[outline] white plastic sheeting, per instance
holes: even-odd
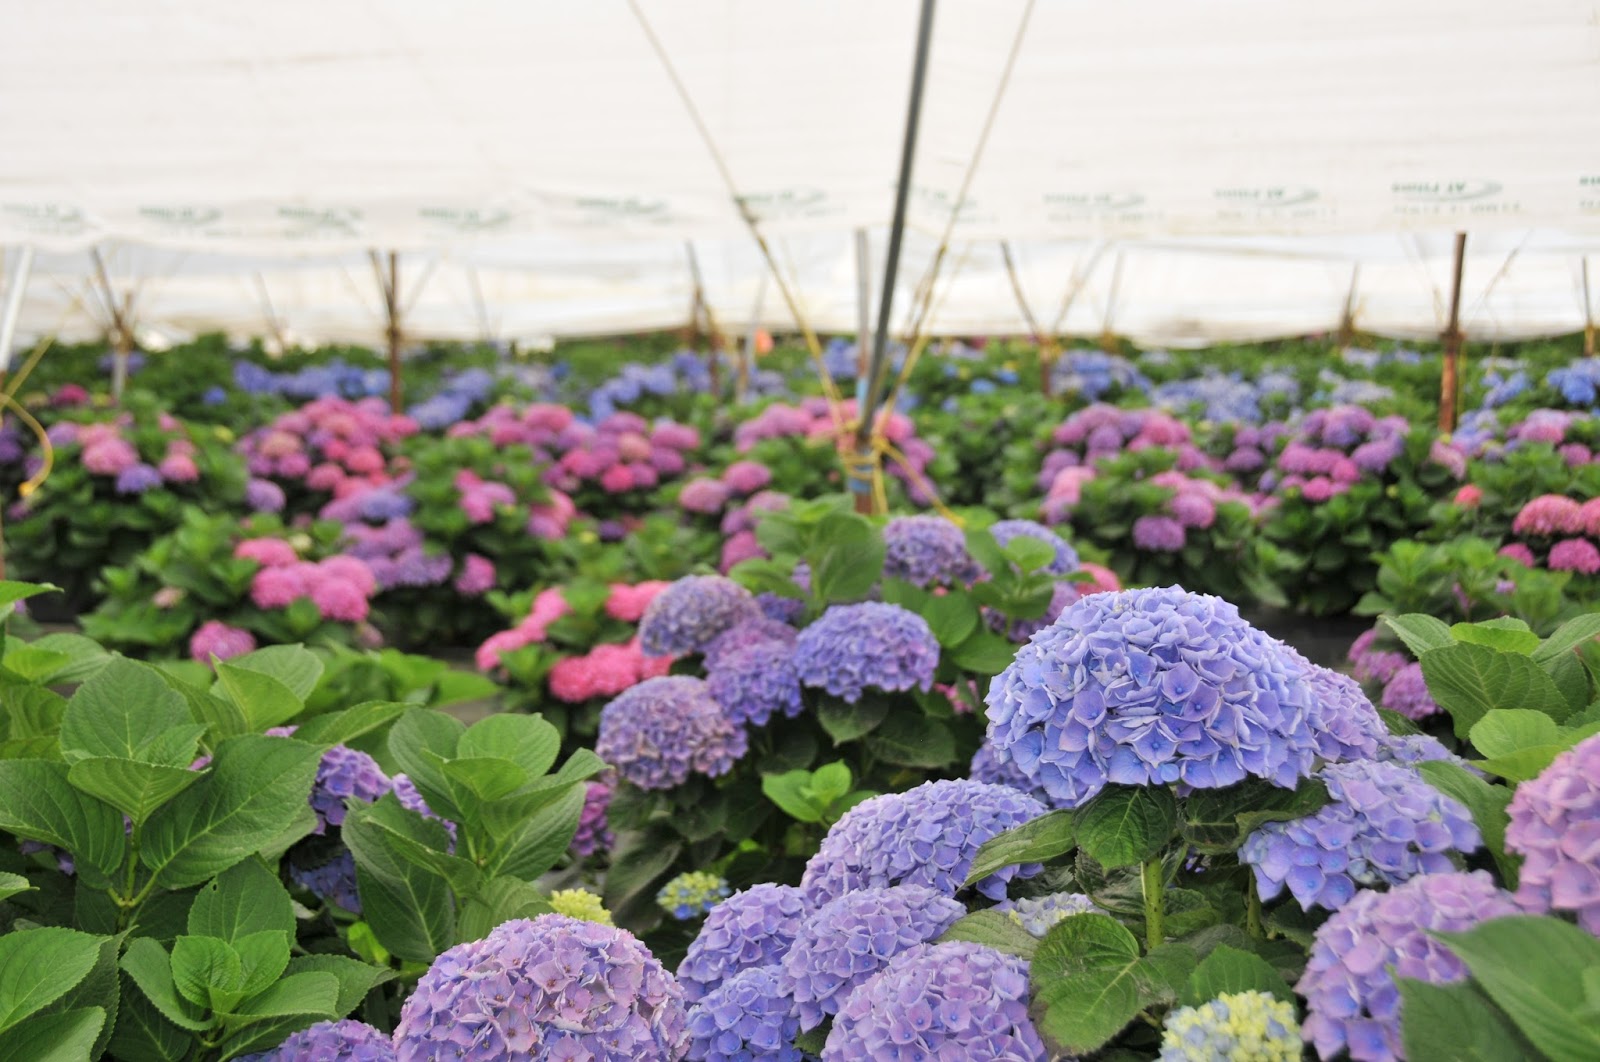
[[[435,3],[418,0],[284,0],[268,5],[57,0],[17,7],[0,42],[0,244],[46,250],[24,308],[24,333],[100,331],[86,247],[100,245],[142,328],[179,335],[207,329],[374,342],[383,322],[366,249],[400,250],[408,335],[510,339],[679,325],[691,297],[683,241],[696,240],[711,303],[727,327],[747,322],[761,268],[733,196],[769,231],[816,328],[854,330],[853,228],[881,231],[892,201],[917,0],[613,0]],[[1061,326],[1074,334],[1112,330],[1147,343],[1259,338],[1337,327],[1360,262],[1353,306],[1358,327],[1395,334],[1428,335],[1441,327],[1451,230],[1470,232],[1464,324],[1475,336],[1531,336],[1583,327],[1584,309],[1574,283],[1583,250],[1600,250],[1600,4],[1592,0],[1351,0],[1332,6],[1274,1],[941,0],[915,174],[905,292],[908,296],[971,175],[933,328],[952,333],[1024,331],[996,244],[1010,239],[1037,316],[1052,323],[1075,267],[1095,266]],[[769,293],[766,322],[787,325],[781,301]]]

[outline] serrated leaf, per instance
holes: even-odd
[[[1407,614],[1399,616],[1389,616],[1382,618],[1414,655],[1420,658],[1424,652],[1454,645],[1455,641],[1448,626],[1434,617],[1423,614]]]
[[[1530,657],[1496,651],[1480,645],[1457,644],[1425,652],[1420,659],[1429,691],[1441,708],[1450,714],[1456,735],[1465,738],[1476,723],[1491,710],[1502,708],[1529,709],[1547,714],[1559,723],[1568,717],[1571,709],[1551,678]]]
[[[928,596],[925,604],[918,610],[927,622],[934,636],[941,646],[949,648],[959,645],[977,629],[981,617],[977,608],[969,596],[957,590],[942,596]]]
[[[486,803],[508,796],[523,786],[528,780],[528,774],[512,760],[484,757],[450,759],[441,764],[441,772],[453,787],[456,795],[455,803],[465,811],[473,802]]]
[[[831,698],[823,699],[818,705],[817,718],[819,723],[832,739],[836,746],[860,739],[878,727],[888,715],[890,702],[885,698],[866,695],[854,704]]]
[[[61,724],[61,748],[68,758],[103,757],[143,760],[142,750],[154,735],[192,722],[187,706],[154,668],[119,657],[108,662],[96,675],[80,686],[68,702]]]
[[[180,1028],[195,1031],[207,1029],[210,1023],[204,1019],[203,1010],[179,996],[174,981],[170,957],[165,949],[153,939],[146,937],[133,939],[124,954],[120,965],[147,999],[165,1019]]]
[[[1030,961],[1035,954],[1040,941],[1005,912],[991,909],[973,912],[958,920],[937,939],[939,943],[950,941],[971,941]]]
[[[219,1010],[230,1009],[244,980],[239,956],[227,943],[214,937],[183,935],[174,941],[170,959],[172,980],[180,996],[202,1010],[215,1006]]]
[[[36,1015],[0,1033],[0,1057],[35,1062],[81,1062],[92,1057],[98,1039],[106,1024],[107,1012],[103,1007],[94,1006]]]
[[[0,1032],[9,1028],[63,996],[89,974],[99,957],[103,938],[60,927],[43,927],[0,935]]]
[[[808,787],[812,776],[810,771],[796,770],[779,774],[764,775],[762,779],[762,790],[765,796],[792,818],[801,822],[822,823],[825,806],[821,806],[803,792]]]
[[[525,818],[516,829],[497,837],[485,863],[485,871],[492,875],[507,875],[531,881],[556,864],[569,848],[580,822],[586,791],[585,785],[573,783],[564,792]]]
[[[126,851],[126,839],[120,815],[108,805],[73,788],[67,781],[68,769],[64,764],[38,760],[0,760],[0,828],[22,837],[63,848],[73,854],[79,875],[93,888],[109,888],[113,876],[121,869]]]
[[[1255,830],[1267,822],[1292,820],[1313,814],[1329,801],[1325,785],[1313,780],[1304,780],[1294,789],[1285,789],[1260,780],[1251,779],[1230,787],[1192,792],[1184,801],[1184,833],[1187,840],[1199,850],[1212,854],[1232,852]]]
[[[1171,839],[1178,823],[1177,805],[1170,790],[1163,786],[1112,786],[1105,789],[1087,804],[1077,810],[1075,825],[1078,847],[1104,867],[1111,869],[1140,863],[1160,852]]]
[[[1536,661],[1543,662],[1569,652],[1600,635],[1600,611],[1593,611],[1564,622],[1532,655]]]
[[[324,665],[317,655],[300,645],[275,645],[260,649],[227,661],[233,668],[250,670],[268,676],[288,689],[295,698],[303,702],[311,695],[324,671]]]
[[[411,709],[396,720],[388,736],[388,748],[400,769],[409,777],[434,812],[451,821],[461,821],[465,815],[455,804],[451,788],[440,764],[455,757],[459,741],[467,729],[465,725],[445,713],[429,709]]]
[[[1407,1059],[1411,1062],[1502,1062],[1533,1057],[1532,1049],[1497,1008],[1470,983],[1438,985],[1403,977],[1396,979],[1401,998],[1401,1031]]]
[[[455,942],[455,903],[445,878],[406,859],[389,840],[390,830],[379,830],[362,818],[369,809],[352,809],[341,829],[342,838],[353,854],[357,865],[357,882],[364,915],[380,943],[397,957],[425,963]],[[448,835],[441,825],[404,810],[390,793],[370,806],[381,809],[384,825],[422,844],[442,850],[448,846]]]
[[[256,860],[247,859],[202,886],[194,899],[187,918],[187,930],[189,934],[212,936],[232,943],[252,934],[275,930],[294,936],[296,925],[291,899],[276,875]]]
[[[121,1062],[180,1062],[187,1058],[194,1042],[192,1033],[180,1028],[167,1020],[130,978],[123,978],[118,996],[117,1015],[107,1049],[110,1057]]]
[[[890,714],[883,724],[865,737],[865,745],[870,752],[884,762],[898,766],[932,769],[944,767],[954,762],[957,757],[955,738],[949,728],[939,721],[902,711]]]
[[[1099,1049],[1119,1033],[1144,1008],[1137,976],[1141,960],[1137,939],[1115,919],[1099,914],[1077,914],[1061,920],[1041,942],[1030,965],[1031,1011],[1037,1030],[1054,1049],[1069,1055],[1084,1055]]]
[[[948,651],[948,659],[958,667],[978,675],[991,676],[997,675],[1011,664],[1018,647],[1005,638],[980,628],[961,644]]]
[[[26,878],[18,874],[7,872],[0,872],[0,902],[23,892],[32,891],[36,889]]]
[[[457,930],[458,940],[462,942],[480,939],[505,921],[517,918],[532,918],[552,910],[546,896],[529,883],[513,877],[504,876],[491,879],[476,895],[462,904]]]
[[[342,711],[332,712],[317,716],[300,724],[295,733],[296,738],[310,744],[319,745],[346,744],[354,739],[379,730],[392,723],[411,706],[398,702],[367,701]]]
[[[1215,948],[1192,972],[1180,1001],[1185,1006],[1199,1006],[1225,993],[1260,991],[1292,1004],[1296,1002],[1294,994],[1277,970],[1258,955],[1224,945]]]
[[[339,979],[330,973],[316,972],[303,972],[289,975],[278,981],[265,991],[240,1003],[234,1014],[246,1020],[285,1016],[308,1016],[320,1019],[332,1019],[336,1014],[340,990]]]
[[[115,757],[93,757],[72,763],[68,772],[68,781],[72,786],[116,808],[138,825],[142,825],[153,812],[202,778],[201,774],[182,767],[163,766]]]
[[[242,712],[253,731],[261,731],[288,723],[304,711],[304,703],[287,685],[270,675],[230,661],[217,663],[217,686]]]
[[[1064,854],[1077,846],[1075,812],[1068,809],[1057,809],[996,835],[982,845],[974,860],[963,884],[969,886],[1003,868],[1022,864],[1045,862]]]
[[[474,724],[461,736],[454,756],[458,758],[492,758],[510,761],[522,768],[529,780],[544,776],[556,760],[560,747],[560,735],[556,728],[539,716],[503,714],[487,717]]]
[[[1530,655],[1541,646],[1541,640],[1524,621],[1508,617],[1481,623],[1456,623],[1450,629],[1451,635],[1459,642],[1483,645],[1498,651]]]
[[[280,930],[265,930],[240,937],[232,946],[239,960],[241,982],[239,991],[245,996],[252,996],[264,990],[283,975],[290,958],[290,934]]]

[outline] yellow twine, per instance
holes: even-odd
[[[18,486],[19,498],[26,499],[46,480],[53,469],[54,461],[54,449],[47,433],[37,419],[15,400],[15,395],[53,341],[53,335],[46,335],[35,347],[18,372],[9,382],[4,391],[0,393],[0,403],[12,410],[25,425],[34,433],[39,443],[42,455],[42,466],[36,474]]]

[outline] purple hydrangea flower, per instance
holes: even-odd
[[[703,680],[685,676],[665,676],[648,679],[625,691],[602,708],[595,751],[626,780],[643,789],[665,789],[680,785],[695,771],[713,777],[726,773],[748,748],[744,730],[734,724],[711,697]]]
[[[1133,542],[1137,549],[1153,552],[1177,552],[1182,550],[1186,543],[1186,532],[1184,526],[1174,517],[1152,514],[1139,517],[1134,522],[1132,529]]]
[[[278,513],[282,511],[286,503],[285,493],[279,485],[269,480],[253,478],[247,482],[245,497],[246,505],[254,512]]]
[[[676,581],[652,599],[641,619],[639,629],[641,646],[645,654],[653,656],[679,655],[700,652],[717,636],[736,624],[757,617],[760,613],[750,592],[723,576],[687,576]]]
[[[738,624],[721,633],[706,646],[703,653],[703,665],[709,671],[719,667],[725,655],[755,644],[777,642],[787,647],[793,645],[799,632],[789,624],[762,616]]]
[[[440,822],[449,834],[453,841],[456,835],[456,824],[439,816],[428,805],[409,777],[404,773],[394,775],[391,781],[392,791],[402,807],[419,814],[426,818]]]
[[[1377,753],[1379,743],[1389,735],[1375,708],[1354,679],[1325,668],[1305,662],[1312,693],[1306,719],[1314,740],[1317,755],[1324,760],[1334,762],[1373,758]]]
[[[897,1062],[909,1058],[1044,1062],[1050,1056],[1028,1016],[1029,992],[1028,965],[1024,960],[969,941],[920,946],[898,956],[888,967],[850,996],[841,1009],[822,1052],[822,1062]]]
[[[147,463],[136,462],[117,474],[114,487],[117,494],[141,494],[150,489],[160,486],[163,482],[161,475],[157,469]]]
[[[1062,576],[1070,574],[1079,567],[1079,558],[1075,550],[1056,533],[1043,525],[1034,521],[1022,519],[1011,519],[997,522],[988,529],[999,545],[1004,546],[1015,538],[1022,537],[1034,539],[1052,547],[1056,551],[1052,561],[1041,570],[1048,574]]]
[[[900,579],[920,587],[939,585],[966,585],[981,575],[981,569],[967,552],[964,535],[960,527],[940,515],[918,515],[892,518],[883,529],[885,555],[883,577]]]
[[[362,1022],[348,1019],[340,1021],[324,1021],[292,1034],[271,1051],[244,1056],[239,1062],[394,1062],[396,1054],[389,1036]]]
[[[1044,804],[1048,804],[1048,795],[1034,785],[1033,780],[1026,776],[1012,759],[1001,757],[985,739],[974,754],[969,767],[969,777],[975,781],[1004,786],[1029,794]]]
[[[1509,807],[1511,820],[1506,833],[1507,848],[1524,856],[1517,898],[1528,909],[1542,913],[1554,910],[1574,912],[1582,928],[1600,935],[1600,736],[1591,736],[1558,756],[1537,778],[1519,785]]]
[[[1045,813],[1042,803],[1009,787],[959,779],[928,782],[909,790],[870,798],[846,812],[827,834],[818,851],[808,862],[800,885],[810,903],[816,907],[853,890],[911,884],[928,886],[950,897],[959,891],[979,847],[992,837]],[[1006,867],[976,884],[978,891],[994,900],[1004,899],[1009,880],[1033,875],[1042,868],[1037,864]]]
[[[1428,935],[1429,931],[1465,931],[1488,919],[1521,913],[1513,897],[1498,888],[1487,871],[1422,875],[1388,892],[1362,891],[1317,930],[1305,972],[1295,987],[1308,1006],[1302,1034],[1322,1058],[1333,1058],[1346,1049],[1354,1062],[1392,1062],[1401,1056],[1400,995],[1394,977],[1414,978],[1436,985],[1462,982],[1469,974],[1464,964],[1444,944]]]
[[[762,726],[777,712],[791,718],[799,715],[803,707],[799,677],[794,665],[792,649],[784,643],[767,641],[755,643],[721,655],[718,664],[708,673],[707,684],[709,693],[734,723]]]
[[[993,909],[1007,913],[1011,919],[1035,937],[1042,938],[1057,924],[1068,916],[1086,913],[1103,913],[1090,897],[1082,893],[1063,892],[1037,897],[1030,897],[1003,901]]]
[[[1003,634],[1010,640],[1019,644],[1027,642],[1035,634],[1054,623],[1063,611],[1082,597],[1079,583],[1063,580],[1056,583],[1050,602],[1041,616],[1013,620],[994,609],[985,609],[985,616],[990,629]]]
[[[1422,762],[1443,761],[1452,763],[1481,777],[1483,772],[1449,750],[1436,738],[1430,735],[1418,734],[1414,735],[1387,735],[1380,741],[1373,758],[1378,761],[1413,767]]]
[[[580,858],[586,858],[602,850],[609,850],[616,840],[608,825],[607,813],[613,793],[611,786],[601,782],[588,782],[586,786],[585,801],[580,817],[579,825],[569,849]]]
[[[317,816],[317,824],[312,833],[325,835],[329,826],[337,827],[343,824],[346,812],[345,802],[348,797],[370,804],[392,789],[393,783],[369,754],[337,744],[322,756],[310,796],[310,803]]]
[[[558,915],[504,922],[484,939],[454,946],[436,958],[403,1007],[394,1038],[397,1062],[430,1062],[447,1057],[492,1062],[518,1057],[569,1060],[589,1057],[597,1062],[637,1062],[642,1059],[681,1057],[689,1045],[682,990],[644,946],[624,930]]]
[[[797,1008],[783,990],[780,972],[776,965],[746,969],[726,980],[688,1010],[688,1027],[691,1038],[687,1062],[801,1062],[807,1056],[792,1044],[800,1030]]]
[[[933,940],[966,914],[964,905],[927,887],[908,885],[889,888],[871,888],[847,893],[813,911],[802,923],[797,938],[781,960],[784,989],[797,1006],[801,1029],[809,1031],[837,1012],[851,993],[902,951]]]
[[[356,868],[352,853],[345,849],[339,848],[327,860],[318,860],[318,855],[327,855],[326,849],[319,850],[299,844],[288,860],[289,879],[326,902],[358,915],[363,912],[357,885]]]
[[[676,973],[688,1000],[697,1000],[740,971],[777,964],[793,944],[807,910],[802,892],[796,887],[773,884],[759,884],[734,894],[712,908]]]
[[[1413,662],[1400,667],[1384,687],[1381,697],[1381,703],[1383,707],[1397,712],[1411,720],[1418,720],[1438,712],[1439,708],[1429,692],[1420,663]]]
[[[818,620],[799,633],[792,658],[803,685],[821,688],[854,704],[868,688],[899,692],[916,687],[928,692],[939,660],[939,645],[924,618],[900,606],[877,602],[830,606]]]
[[[1316,738],[1309,725],[1311,690],[1301,658],[1241,619],[1236,608],[1222,599],[1171,587],[1090,595],[1068,608],[1054,625],[1036,635],[989,687],[988,740],[1001,760],[1010,760],[1059,807],[1080,807],[1108,784],[1183,783],[1195,788],[1222,788],[1254,775],[1289,788],[1312,770]]]
[[[1370,760],[1330,765],[1317,774],[1327,787],[1332,801],[1312,815],[1291,821],[1269,822],[1251,834],[1239,851],[1240,861],[1253,867],[1262,899],[1274,899],[1286,887],[1304,909],[1319,906],[1335,911],[1353,899],[1359,886],[1397,885],[1421,874],[1449,872],[1457,867],[1452,854],[1472,852],[1481,846],[1482,838],[1467,808],[1426,783],[1412,768]]]
[[[762,615],[767,619],[790,625],[798,622],[804,614],[805,602],[802,598],[785,597],[768,591],[757,595],[756,601]]]

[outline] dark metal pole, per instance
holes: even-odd
[[[932,34],[935,0],[922,0],[921,5],[911,87],[894,208],[886,253],[885,270],[877,324],[873,337],[873,351],[867,374],[866,401],[860,409],[856,440],[858,450],[865,450],[870,436],[886,366],[889,329],[905,223]],[[857,511],[870,511],[872,505],[871,492],[856,482]]]
[[[1467,236],[1465,232],[1458,232],[1455,239],[1452,288],[1448,324],[1442,336],[1443,348],[1443,362],[1438,426],[1440,431],[1446,433],[1453,432],[1456,427],[1459,397],[1459,361],[1463,338],[1459,326],[1459,315],[1464,265],[1464,255]]]

